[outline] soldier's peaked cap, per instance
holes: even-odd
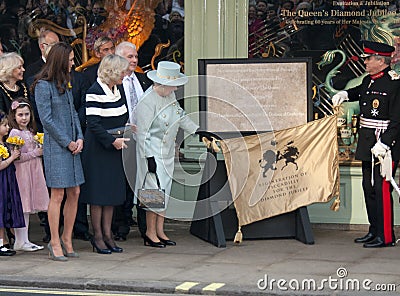
[[[376,56],[385,56],[390,57],[395,50],[396,49],[392,46],[384,43],[369,41],[365,40],[363,41],[364,53],[360,56],[363,57],[367,57],[375,55]]]

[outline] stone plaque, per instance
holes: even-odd
[[[307,59],[251,60],[246,59],[226,60],[200,60],[200,72],[203,81],[200,85],[202,96],[200,102],[200,111],[207,111],[200,122],[201,126],[209,131],[216,132],[246,131],[253,132],[280,130],[303,124],[311,119],[312,107],[309,103],[311,99],[310,95],[311,87],[310,82],[311,78],[311,61]]]

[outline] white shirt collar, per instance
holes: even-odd
[[[113,88],[113,90],[109,90],[111,89],[104,83],[99,79],[101,78],[97,78],[97,81],[105,93],[107,97],[108,96],[114,100],[118,100],[121,96],[119,91],[116,85]]]

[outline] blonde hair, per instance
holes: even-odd
[[[20,66],[20,62],[22,65],[24,62],[23,58],[15,52],[10,52],[12,53],[6,53],[1,56],[0,57],[0,82],[7,82],[12,75],[13,71]]]
[[[118,55],[112,54],[108,55],[101,60],[98,71],[98,77],[103,83],[108,84],[113,84],[119,81],[123,72],[127,70],[129,66],[129,62],[124,58]]]

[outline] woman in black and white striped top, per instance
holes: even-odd
[[[99,67],[97,80],[89,89],[86,95],[86,105],[87,127],[85,135],[85,145],[83,153],[83,165],[86,183],[82,186],[81,202],[90,204],[91,218],[94,235],[92,241],[93,249],[102,254],[109,254],[113,252],[122,252],[122,248],[117,247],[112,237],[111,226],[114,206],[121,205],[125,201],[126,187],[122,158],[122,150],[128,146],[124,143],[130,139],[114,137],[109,131],[116,128],[125,126],[128,121],[128,111],[123,98],[116,85],[121,83],[129,64],[127,60],[117,55],[110,55],[103,58]]]

